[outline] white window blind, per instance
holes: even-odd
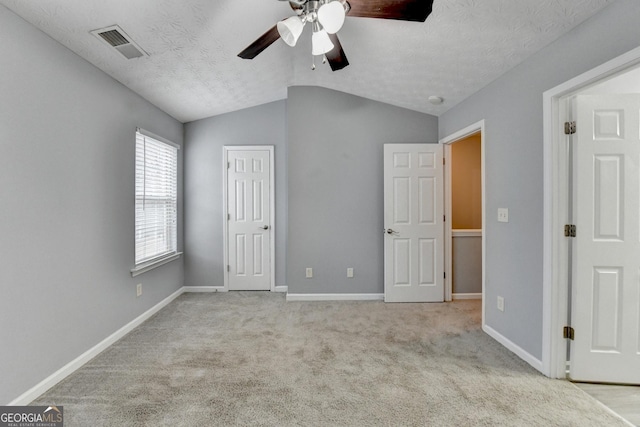
[[[135,188],[135,265],[141,265],[177,253],[177,166],[178,146],[171,143],[162,142],[157,138],[150,136],[148,132],[139,129],[136,133],[136,165]]]

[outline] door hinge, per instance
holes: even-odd
[[[228,215],[228,220],[231,220],[231,216],[229,212]]]
[[[569,326],[565,326],[563,329],[563,338],[567,339],[574,340],[574,337],[575,333],[574,328],[573,328]]]
[[[444,279],[446,279],[446,272],[443,273]]]
[[[446,215],[443,215],[443,222],[446,222]]]
[[[230,162],[227,162],[227,168],[230,169]]]
[[[230,265],[227,265],[227,271],[230,272]]]
[[[446,163],[446,161],[444,157],[443,158],[443,165],[447,164]]]
[[[576,237],[576,226],[572,224],[566,224],[564,228],[564,233],[565,237]]]
[[[564,127],[564,133],[567,135],[575,134],[576,132],[576,122],[574,121],[570,121],[572,122],[565,122]]]

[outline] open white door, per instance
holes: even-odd
[[[443,256],[444,252],[443,201],[443,167],[442,146],[438,144],[384,144],[384,212],[385,240],[384,244],[385,262],[385,302],[444,302],[444,268]]]
[[[640,95],[577,96],[577,129],[574,147],[574,216],[576,231],[573,249],[573,284],[572,325],[576,335],[571,347],[570,379],[579,381],[640,384],[640,121]]]
[[[271,184],[272,152],[268,146],[261,150],[256,147],[232,147],[225,147],[227,166],[226,190],[228,216],[226,221],[227,229],[227,281],[229,290],[272,290],[272,273],[271,246],[272,231]]]

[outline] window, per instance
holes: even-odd
[[[160,262],[172,255],[177,255],[177,160],[178,146],[139,128],[136,133],[135,211],[135,263],[137,268],[142,265],[152,264],[156,261]]]

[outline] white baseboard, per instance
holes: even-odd
[[[482,330],[502,345],[522,359],[529,364],[534,368],[543,374],[544,374],[542,361],[536,358],[516,344],[514,343],[491,327],[483,324]]]
[[[452,295],[452,299],[455,300],[469,300],[473,299],[474,300],[478,299],[482,299],[482,293],[453,293]]]
[[[109,336],[102,341],[79,356],[12,401],[7,405],[14,406],[25,406],[81,367],[92,359],[159,311],[184,292],[182,287],[169,296]]]
[[[227,292],[227,290],[223,288],[225,287],[211,286],[185,286],[182,288],[183,292],[195,293],[218,292]]]
[[[214,292],[212,293],[219,292],[228,292],[228,290],[223,287],[215,286],[184,286],[183,289],[185,293],[189,292],[190,293],[201,293]],[[273,292],[278,292],[285,293],[289,290],[287,286],[276,286]]]
[[[381,293],[379,294],[335,294],[323,293],[321,294],[287,294],[286,301],[339,301],[370,300],[383,300],[385,295]]]

